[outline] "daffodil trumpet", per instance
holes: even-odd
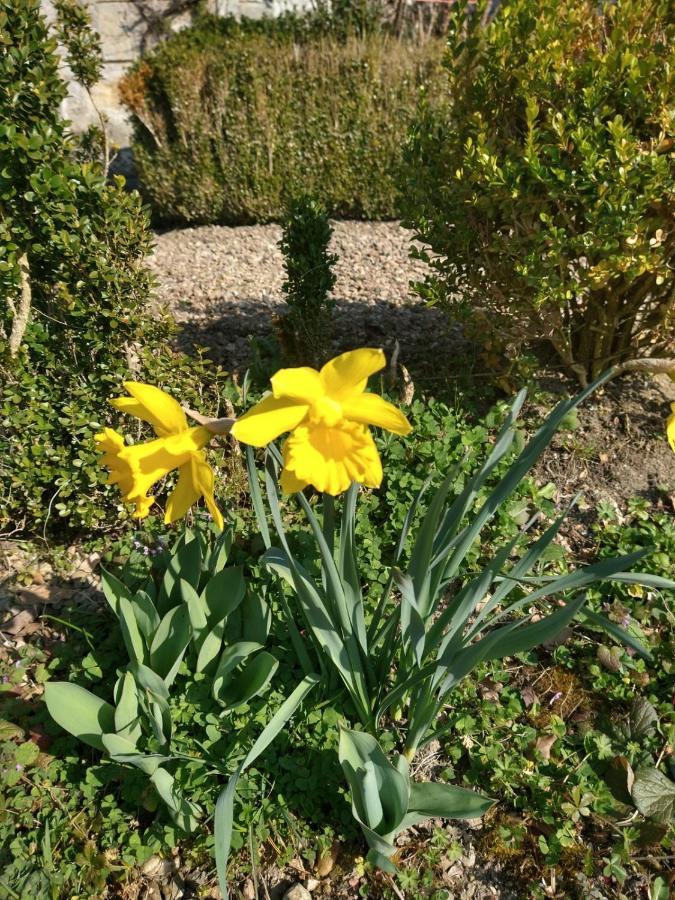
[[[290,432],[282,447],[283,465],[279,483],[285,493],[299,492],[310,485],[331,497],[340,494],[356,482],[374,488],[379,486],[383,477],[381,461],[368,426],[375,426],[400,435],[407,435],[412,428],[402,412],[378,395],[366,391],[368,378],[385,367],[385,356],[381,349],[364,348],[344,353],[325,364],[320,371],[307,367],[281,369],[271,379],[272,392],[235,422],[231,430],[233,436],[244,443],[256,447],[263,447],[283,434]]]
[[[204,451],[216,432],[206,424],[189,427],[185,412],[174,398],[159,388],[138,382],[127,381],[123,384],[129,396],[112,399],[111,404],[120,411],[128,413],[150,424],[157,435],[156,439],[133,445],[126,445],[123,437],[113,429],[106,428],[94,437],[102,454],[101,463],[111,471],[107,483],[118,485],[125,502],[134,505],[133,517],[144,519],[155,502],[155,496],[149,493],[156,483],[174,469],[178,470],[178,480],[167,501],[164,520],[168,524],[183,518],[191,507],[202,497],[217,527],[223,529],[223,517],[214,499],[214,474],[206,459]]]

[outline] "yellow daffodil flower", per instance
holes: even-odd
[[[202,496],[218,528],[223,529],[223,517],[215,502],[213,491],[214,477],[203,450],[213,436],[206,427],[189,427],[185,413],[175,399],[157,387],[137,382],[125,382],[124,386],[130,396],[115,398],[110,401],[115,408],[149,423],[157,435],[156,439],[130,446],[125,445],[123,437],[111,428],[106,428],[94,437],[103,455],[101,463],[110,469],[108,483],[119,485],[124,501],[135,505],[134,518],[145,518],[156,499],[148,493],[155,483],[173,469],[178,469],[179,475],[176,485],[168,499],[165,514],[165,523],[172,523],[185,516],[190,507]]]
[[[272,393],[236,421],[231,432],[238,440],[256,447],[262,447],[285,432],[292,432],[282,447],[284,465],[280,480],[281,487],[287,493],[299,491],[310,485],[321,491],[335,496],[344,491],[355,481],[370,487],[378,487],[383,479],[381,462],[368,426],[373,425],[401,435],[409,434],[411,427],[405,416],[394,406],[375,394],[365,392],[368,377],[386,366],[382,350],[366,348],[345,353],[326,363],[320,371],[307,367],[281,369],[271,379]]]
[[[667,437],[671,448],[675,453],[675,403],[671,403],[671,414],[668,418],[666,424]]]

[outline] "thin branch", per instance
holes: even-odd
[[[11,358],[16,356],[24,336],[30,315],[31,301],[31,289],[29,275],[30,274],[27,254],[23,253],[18,261],[20,273],[20,295],[18,307],[15,311],[9,342],[9,350]]]

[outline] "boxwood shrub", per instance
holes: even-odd
[[[404,217],[430,249],[431,272],[420,293],[465,315],[474,332],[487,342],[492,363],[503,354],[516,362],[526,342],[549,341],[562,364],[583,382],[612,364],[635,356],[668,355],[673,352],[675,299],[672,270],[675,259],[675,206],[673,88],[675,21],[668,0],[570,0],[506,0],[488,24],[483,3],[458,2],[452,9],[443,103],[429,109],[417,121],[408,159]]]
[[[131,112],[135,131],[134,154],[142,184],[159,222],[237,224],[281,220],[288,201],[303,193],[312,194],[334,217],[391,218],[397,214],[397,190],[404,139],[418,106],[419,90],[431,87],[440,76],[441,41],[435,39],[415,44],[403,43],[380,32],[337,33],[321,20],[290,17],[253,23],[206,17],[190,28],[173,35],[133,68],[122,85],[122,97]]]
[[[145,310],[153,280],[142,262],[152,246],[148,218],[137,194],[126,194],[119,183],[107,184],[99,165],[77,163],[58,107],[67,90],[58,72],[58,56],[37,0],[0,0],[0,316],[0,533],[43,533],[57,525],[72,530],[110,525],[124,515],[117,493],[106,494],[105,475],[98,465],[93,440],[94,431],[111,418],[106,398],[120,391],[123,378],[150,378],[181,385],[181,360],[167,364],[170,323],[150,318]],[[19,321],[28,310],[24,332]]]

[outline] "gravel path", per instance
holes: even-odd
[[[188,352],[195,346],[207,348],[208,355],[229,369],[241,369],[251,362],[253,355],[250,339],[263,340],[273,332],[273,317],[285,309],[281,289],[284,278],[282,256],[277,246],[281,231],[278,225],[227,227],[209,226],[173,231],[158,235],[151,265],[159,278],[158,303],[170,310],[182,327],[181,344]],[[409,258],[410,233],[395,222],[369,222],[335,221],[331,250],[339,256],[336,272],[335,350],[367,345],[391,348],[397,338],[401,345],[401,361],[414,367],[416,358],[433,359],[453,351],[459,339],[457,327],[450,327],[442,312],[428,308],[410,291],[409,281],[423,277],[427,266]]]

